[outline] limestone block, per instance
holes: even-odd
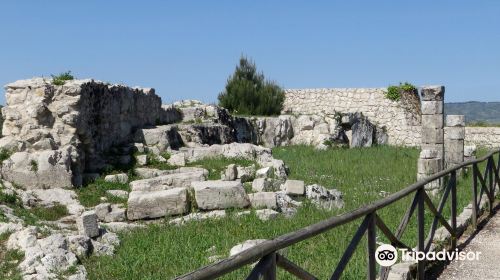
[[[254,208],[264,208],[275,209],[277,208],[276,193],[272,192],[256,192],[258,193],[254,193],[248,194],[251,206]]]
[[[183,214],[187,212],[189,207],[187,193],[187,189],[181,187],[167,190],[153,191],[132,191],[129,196],[128,203],[127,216],[129,220],[135,220],[149,218],[157,218],[166,216]]]
[[[124,184],[128,182],[128,175],[124,173],[120,173],[120,174],[109,175],[105,176],[104,180],[107,182],[120,183]]]
[[[418,169],[419,173],[432,174],[434,174],[442,170],[442,166],[441,164],[442,160],[440,158],[437,158],[433,159],[419,159],[418,162]]]
[[[431,149],[422,149],[419,156],[420,159],[430,159],[437,158],[439,154],[437,150]]]
[[[206,210],[210,210],[232,208],[244,208],[249,206],[249,200],[241,183],[237,181],[207,181],[203,182],[192,182],[191,186],[194,190],[196,202],[199,209]]]
[[[104,221],[105,218],[108,213],[111,212],[111,204],[109,203],[102,203],[94,207],[94,210],[99,220]]]
[[[131,182],[130,185],[132,191],[153,191],[170,189],[178,187],[183,187],[188,188],[191,186],[191,182],[196,181],[204,181],[207,176],[206,169],[202,171],[195,171],[183,173],[176,173],[163,175],[147,179],[136,180]]]
[[[421,100],[424,101],[443,101],[444,99],[445,87],[443,86],[423,86],[421,92]]]
[[[77,221],[76,221],[79,232],[79,234],[87,236],[91,238],[99,236],[99,230],[97,218],[95,211],[87,211],[81,214],[81,216],[77,218]]]
[[[128,198],[129,193],[127,191],[123,190],[107,190],[106,193],[107,194],[111,196],[113,196],[124,199]]]
[[[475,156],[477,148],[475,145],[467,145],[465,146],[464,147],[464,156],[469,157]]]
[[[444,143],[444,131],[443,129],[439,129],[426,127],[422,127],[422,141],[424,141],[427,143],[433,143],[440,144]]]
[[[443,114],[443,101],[422,101],[421,104],[421,108],[422,114],[426,115]]]
[[[260,209],[262,210],[257,210],[255,211],[256,215],[260,220],[265,221],[276,219],[279,215],[279,212],[275,211],[271,209]]]
[[[162,170],[150,168],[135,168],[134,171],[139,178],[147,179],[164,175],[171,174],[172,171],[170,170]]]
[[[147,155],[137,155],[136,158],[136,164],[139,166],[143,166],[147,164],[148,159]]]
[[[444,119],[442,114],[438,114],[436,115],[422,115],[422,127],[425,128],[431,128],[442,129],[444,124]]]
[[[185,156],[184,153],[176,153],[178,154],[173,154],[167,161],[170,165],[179,166],[185,166],[186,164]]]
[[[465,128],[463,127],[446,127],[445,130],[445,137],[446,139],[457,140],[463,140],[465,137]]]
[[[446,118],[446,126],[449,127],[464,127],[465,125],[465,116],[463,115],[447,115]]]
[[[256,192],[261,192],[274,191],[278,189],[279,187],[276,186],[275,181],[271,180],[273,179],[263,178],[256,178],[258,179],[254,179],[252,183],[252,190]]]
[[[111,210],[104,218],[104,222],[108,223],[111,222],[123,222],[127,220],[126,214],[127,210],[118,206],[119,205],[113,205]]]
[[[237,168],[235,164],[231,164],[227,166],[221,177],[221,180],[228,181],[232,181],[236,180],[237,176]]]
[[[305,186],[303,181],[297,180],[286,180],[283,186],[283,190],[284,190],[286,194],[291,195],[304,195],[305,191]]]
[[[263,167],[265,168],[258,169],[256,172],[256,178],[268,178],[272,176],[273,172],[273,168],[271,167]]]
[[[212,210],[214,211],[192,213],[178,218],[173,219],[169,221],[169,224],[177,225],[181,225],[187,222],[194,221],[199,221],[209,219],[217,219],[226,217],[226,213],[225,210]]]
[[[252,165],[247,167],[237,166],[237,179],[240,179],[242,183],[243,182],[247,182],[252,181],[255,177],[256,169],[255,165]]]

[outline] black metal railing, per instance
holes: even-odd
[[[368,251],[367,279],[373,280],[377,278],[375,255],[376,245],[376,232],[377,228],[387,237],[394,247],[412,249],[402,242],[401,238],[412,216],[416,209],[418,238],[416,250],[426,253],[430,250],[433,238],[439,223],[451,234],[451,250],[455,249],[459,232],[457,228],[457,173],[464,168],[472,167],[472,227],[476,227],[482,198],[485,193],[489,203],[489,211],[492,212],[495,198],[495,189],[499,180],[500,166],[500,150],[495,150],[482,158],[465,162],[459,165],[447,169],[407,187],[384,198],[345,214],[339,215],[295,231],[280,236],[262,243],[233,256],[176,278],[180,280],[188,280],[215,279],[249,264],[259,261],[246,279],[253,280],[261,279],[268,280],[275,280],[277,267],[284,269],[300,279],[319,279],[280,254],[278,250],[285,248],[329,230],[362,218],[363,220],[343,254],[330,279],[339,279],[362,237],[367,233]],[[413,195],[413,200],[402,219],[395,233],[391,231],[377,214],[377,211],[405,198]],[[425,191],[425,184],[447,178],[447,183],[437,208]],[[425,239],[424,219],[425,205],[435,217]],[[442,213],[447,200],[451,198],[451,212],[450,223],[445,219]],[[425,261],[418,261],[417,266],[417,279],[424,279]],[[381,269],[379,278],[385,280],[388,275],[388,269]],[[478,165],[486,161],[485,171],[481,173]],[[498,156],[496,162],[494,156]]]

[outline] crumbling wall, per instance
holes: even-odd
[[[394,145],[411,146],[419,146],[421,142],[420,138],[421,130],[421,113],[419,96],[417,92],[410,94],[403,94],[399,101],[392,101],[385,97],[386,88],[327,88],[323,89],[289,89],[285,90],[286,97],[282,114],[305,115],[329,115],[355,113],[362,113],[371,122],[378,127],[383,128],[386,132],[388,136],[388,144]]]
[[[469,145],[473,144],[481,147],[492,148],[500,148],[500,127],[465,127],[465,144]]]
[[[62,86],[51,85],[51,79],[36,78],[28,80],[22,80],[6,85],[6,106],[1,110],[5,120],[3,126],[3,137],[0,141],[0,147],[10,151],[14,154],[2,163],[2,176],[8,180],[27,188],[67,187],[81,184],[83,171],[97,169],[103,166],[104,162],[101,157],[110,147],[128,142],[136,128],[154,125],[168,118],[169,113],[161,105],[161,98],[156,95],[153,89],[132,88],[119,85],[112,85],[92,80],[78,80],[68,81]]]

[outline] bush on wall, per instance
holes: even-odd
[[[412,93],[416,91],[416,87],[413,85],[407,82],[403,83],[400,83],[399,86],[394,86],[392,85],[387,88],[386,97],[387,98],[393,101],[399,101],[401,98],[402,94],[407,93]]]
[[[244,115],[279,115],[282,109],[285,96],[283,89],[274,82],[266,80],[262,72],[257,72],[255,63],[243,56],[242,56],[232,76],[228,78],[224,91],[218,95],[219,105],[227,109],[232,113]]]

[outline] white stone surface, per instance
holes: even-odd
[[[77,226],[80,234],[83,235],[87,236],[91,238],[99,236],[99,232],[98,219],[96,214],[95,211],[87,211],[81,214],[81,216],[77,218]]]
[[[130,220],[135,220],[149,218],[157,218],[172,215],[178,215],[186,213],[188,210],[188,204],[187,189],[182,187],[178,188],[174,188],[166,190],[152,191],[132,191],[129,195],[127,213],[127,218]]]
[[[241,183],[237,181],[207,181],[203,182],[193,182],[191,186],[194,190],[196,202],[199,209],[206,210],[210,210],[232,208],[244,208],[249,206],[249,200]]]
[[[276,193],[272,192],[256,192],[258,193],[254,193],[248,194],[251,206],[254,208],[262,208],[275,209],[277,208],[277,204]]]
[[[128,182],[128,175],[124,173],[120,173],[120,174],[109,175],[105,176],[104,180],[107,182],[120,183],[124,184]]]
[[[304,195],[305,191],[305,185],[303,181],[297,180],[286,180],[284,184],[283,185],[283,189],[287,195]]]

